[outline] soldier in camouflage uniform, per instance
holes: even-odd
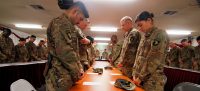
[[[108,59],[108,54],[107,49],[104,49],[104,52],[102,54],[102,59]]]
[[[131,17],[127,16],[126,16],[122,18],[120,22],[122,29],[123,30],[126,32],[125,35],[125,37],[124,42],[122,47],[122,51],[120,55],[120,60],[119,65],[123,66],[121,67],[122,73],[130,78],[132,78],[132,68],[135,62],[136,55],[139,43],[140,43],[141,36],[139,32],[135,29],[133,29],[133,22]]]
[[[165,31],[159,29],[154,26],[153,19],[153,14],[150,13],[146,11],[143,12],[137,16],[136,21],[135,21],[138,27],[141,32],[145,33],[145,34],[139,45],[137,54],[134,66],[133,67],[133,80],[136,85],[141,85],[144,89],[146,91],[164,91],[164,74],[163,70],[164,68],[164,64],[168,47],[169,41],[169,39]]]
[[[37,47],[34,43],[35,39],[36,41],[36,36],[35,35],[31,35],[29,39],[29,40],[30,41],[25,44],[27,48],[28,52],[30,56],[28,61],[39,61],[42,59],[38,58],[37,51]]]
[[[44,46],[45,42],[44,40],[40,40],[40,41],[37,47],[37,54],[38,58],[43,59],[41,60],[46,60],[47,59],[47,55],[46,55]]]
[[[193,69],[196,70],[200,70],[200,36],[198,36],[196,40],[197,40],[198,46],[196,46],[194,51],[195,53],[195,57],[193,63]]]
[[[94,45],[93,47],[94,38],[93,38],[90,36],[85,37],[91,41],[91,43],[87,45],[88,49],[87,49],[89,61],[90,66],[92,66],[95,60],[95,56],[96,56]]]
[[[99,61],[100,59],[100,52],[97,48],[95,51],[96,56],[95,54],[95,59],[96,57]]]
[[[82,42],[85,37],[86,39],[86,36],[82,33],[87,27],[89,23],[90,22],[86,19],[85,19],[83,20],[78,23],[76,28],[79,33],[77,34],[80,34],[79,41],[79,52],[78,52],[80,59],[80,61],[83,67],[84,71],[88,70],[90,66],[89,61],[87,48],[88,49],[87,45],[90,43],[88,43],[86,44]]]
[[[18,45],[15,46],[15,53],[16,51],[15,56],[15,62],[28,62],[29,58],[29,54],[27,49],[25,45],[26,41],[26,39],[24,38],[20,38]]]
[[[112,60],[112,64],[115,66],[113,67],[118,67],[118,66],[120,59],[119,60],[121,52],[123,44],[123,41],[119,41],[118,43],[117,41],[117,44],[113,46],[113,51]]]
[[[14,62],[15,57],[15,53],[13,40],[9,37],[11,34],[11,30],[6,28],[2,28],[3,32],[4,33],[0,34],[0,63],[9,63]]]
[[[187,69],[192,69],[192,59],[193,59],[195,54],[194,53],[194,47],[190,46],[190,44],[189,44],[187,39],[183,39],[181,42],[181,43],[183,47],[180,52],[180,56],[178,57],[180,57],[179,62],[180,68]]]
[[[69,0],[65,0],[62,2],[58,2],[60,8],[65,10],[64,14],[63,14],[59,17],[52,20],[47,30],[48,46],[49,52],[51,56],[51,60],[48,61],[50,62],[52,67],[49,70],[46,77],[46,85],[47,91],[69,91],[73,84],[80,79],[81,73],[80,62],[78,57],[77,50],[75,47],[77,47],[76,43],[78,38],[77,36],[77,32],[74,26],[76,24],[83,19],[84,19],[84,15],[87,19],[89,16],[85,7],[83,3],[79,2],[73,3],[74,2]]]
[[[111,55],[110,53],[111,57],[110,59],[111,59],[110,63],[112,63],[110,64],[114,66],[114,62],[113,59],[112,61],[113,57],[115,54],[114,48],[116,45],[118,41],[117,35],[112,35],[111,38],[111,45],[112,43],[111,50]]]
[[[171,49],[170,50],[170,51],[167,56],[167,61],[169,64],[169,66],[174,67],[179,67],[179,57],[180,49],[175,43],[171,42],[169,45]]]

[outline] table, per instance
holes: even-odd
[[[113,85],[117,78],[118,79],[120,78],[125,79],[131,81],[128,77],[122,75],[122,74],[118,69],[114,68],[112,69],[114,70],[105,70],[105,68],[102,75],[98,75],[98,73],[94,73],[91,71],[93,71],[91,67],[85,74],[85,76],[81,79],[83,80],[78,81],[75,86],[74,86],[69,90],[72,91],[124,91],[124,90],[117,88]],[[93,68],[104,68],[106,66],[111,65],[108,62],[104,61],[96,61],[94,65],[93,64]],[[133,91],[144,91],[144,90],[138,87],[135,87],[137,88]]]

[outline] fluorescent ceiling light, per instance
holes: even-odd
[[[166,30],[167,34],[172,35],[190,35],[191,33],[191,31],[183,30]]]
[[[91,31],[104,32],[117,32],[117,28],[113,27],[91,27],[90,29]]]
[[[29,28],[38,29],[42,29],[42,25],[34,24],[15,24],[15,27],[22,28]]]
[[[110,41],[110,38],[97,37],[95,37],[94,40],[99,40],[106,41]]]
[[[108,43],[97,43],[97,45],[108,45]]]

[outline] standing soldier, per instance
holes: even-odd
[[[123,41],[119,41],[118,43],[117,41],[117,44],[113,46],[113,52],[114,54],[112,56],[112,64],[115,66],[113,67],[118,67],[118,66],[120,59],[119,60],[121,52],[123,44]]]
[[[100,60],[100,51],[97,49],[96,48],[95,55],[96,53],[95,58],[97,58],[97,60]]]
[[[41,60],[46,60],[47,58],[44,47],[45,41],[44,40],[40,40],[40,41],[37,47],[37,54],[38,58],[43,59]]]
[[[106,59],[107,61],[108,57],[108,54],[107,49],[104,49],[104,52],[102,54],[102,59]]]
[[[143,12],[137,16],[136,21],[135,21],[140,31],[144,33],[144,37],[141,38],[143,38],[139,45],[137,54],[134,66],[133,67],[133,80],[136,85],[141,85],[144,89],[146,91],[164,91],[164,74],[163,70],[164,68],[164,64],[168,47],[169,41],[169,39],[165,31],[162,30],[155,27],[154,25],[153,18],[153,14],[146,11]]]
[[[28,42],[25,44],[27,48],[29,55],[30,56],[28,61],[39,61],[42,59],[38,58],[37,51],[37,47],[34,43],[35,39],[36,41],[36,36],[35,35],[31,35],[29,38],[29,42]]]
[[[123,74],[129,77],[130,78],[132,78],[132,68],[135,62],[136,55],[139,44],[141,39],[141,35],[140,34],[137,30],[133,28],[133,22],[131,17],[127,16],[126,16],[122,18],[120,22],[122,30],[126,32],[125,35],[125,37],[124,42],[122,47],[122,51],[120,55],[120,61],[119,66],[123,66],[121,68]]]
[[[169,66],[174,67],[179,67],[179,57],[180,49],[175,43],[171,42],[169,45],[171,49],[170,50],[170,51],[167,56],[167,61],[169,64]]]
[[[200,70],[200,36],[198,36],[196,40],[197,40],[198,46],[196,46],[194,51],[195,53],[195,57],[193,63],[193,69],[196,70]]]
[[[13,40],[9,37],[11,34],[11,30],[7,28],[3,28],[0,30],[3,30],[3,32],[4,33],[0,34],[0,63],[9,63],[14,62],[15,57],[15,53]]]
[[[15,46],[15,62],[28,62],[29,58],[29,54],[27,49],[25,45],[26,41],[26,39],[24,38],[20,38],[18,45]]]
[[[93,45],[94,41],[94,40],[95,39],[90,36],[85,37],[91,41],[90,44],[87,45],[88,49],[87,48],[89,61],[90,66],[93,65],[93,64],[95,60],[96,52],[95,54],[95,49]]]
[[[88,44],[90,43],[85,44],[83,41],[83,39],[87,39],[83,33],[82,32],[86,29],[89,24],[89,21],[86,19],[85,19],[81,21],[77,24],[76,29],[78,32],[79,39],[78,42],[79,44],[78,45],[79,49],[78,52],[80,59],[81,64],[83,67],[84,71],[88,70],[90,66],[89,61],[87,49],[89,48],[87,48],[87,44]]]
[[[79,80],[81,75],[81,71],[79,65],[80,60],[79,62],[76,46],[77,47],[76,43],[78,38],[77,37],[77,33],[75,28],[74,25],[78,23],[85,18],[83,17],[89,18],[89,17],[88,13],[83,3],[79,2],[73,3],[73,0],[58,0],[58,4],[61,9],[64,9],[64,14],[63,14],[59,17],[52,20],[47,30],[48,46],[49,51],[50,55],[49,60],[49,64],[52,66],[50,67],[46,77],[46,87],[47,91],[69,91],[69,90],[75,82]]]
[[[195,54],[194,53],[194,47],[190,46],[190,44],[189,44],[187,39],[183,39],[182,41],[181,39],[181,43],[183,47],[180,52],[180,58],[179,62],[180,68],[187,69],[192,69],[192,59],[193,59]]]
[[[114,65],[114,62],[117,61],[112,59],[116,59],[113,57],[120,54],[118,53],[117,53],[115,49],[117,45],[118,41],[117,35],[112,35],[111,38],[111,55],[110,53],[111,57],[109,58],[110,60],[111,65],[115,66]]]

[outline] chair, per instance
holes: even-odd
[[[184,83],[179,83],[178,86],[177,84],[173,90],[174,91],[200,91],[200,85],[188,82],[182,82]]]
[[[36,91],[36,90],[29,82],[24,79],[20,79],[12,83],[10,87],[10,91]]]

